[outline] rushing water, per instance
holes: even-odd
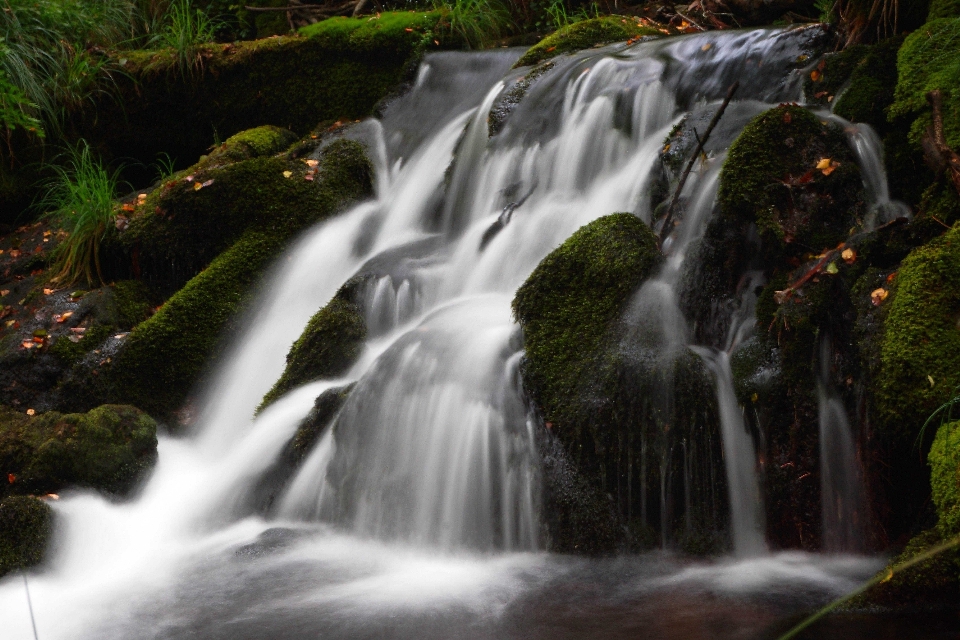
[[[676,302],[677,279],[688,249],[710,219],[724,150],[749,117],[772,104],[799,98],[798,59],[809,50],[812,31],[754,31],[700,35],[593,50],[557,59],[556,67],[532,85],[495,137],[489,137],[488,113],[523,74],[509,70],[519,51],[428,55],[412,90],[388,107],[382,119],[362,124],[349,133],[365,142],[377,168],[377,197],[310,231],[279,261],[225,364],[207,385],[197,433],[185,438],[160,437],[158,465],[138,498],[116,505],[88,493],[73,493],[56,505],[59,525],[50,562],[29,576],[40,639],[71,638],[449,637],[455,630],[475,638],[585,637],[718,638],[764,637],[794,614],[851,589],[882,564],[873,558],[765,552],[754,446],[732,394],[728,357],[750,329],[753,286],[746,286],[724,344],[698,345],[716,374],[736,557],[692,562],[666,552],[593,561],[544,553],[539,511],[540,472],[534,438],[536,424],[523,401],[517,374],[523,343],[510,312],[510,298],[541,259],[584,224],[615,211],[628,211],[651,223],[649,187],[664,138],[685,112],[717,105],[735,78],[742,89],[686,189],[687,210],[665,244],[668,259],[663,270],[637,293],[628,311],[629,340],[655,349],[666,368],[692,341]],[[315,382],[292,392],[253,419],[255,408],[282,371],[287,350],[313,313],[353,276],[362,276],[369,338],[360,360],[342,380]],[[287,444],[321,392],[355,382],[346,404],[267,514],[251,515],[248,497]],[[3,638],[32,638],[21,578],[12,575],[0,583]],[[685,490],[690,501],[688,444],[683,442]],[[670,543],[664,516],[662,541]]]

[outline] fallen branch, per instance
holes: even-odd
[[[739,81],[736,81],[729,89],[723,102],[706,129],[702,139],[697,135],[698,145],[684,170],[667,211],[660,234],[660,242],[661,246],[667,236],[674,210],[678,203],[681,193],[696,160],[701,155],[704,146],[713,130],[719,121],[732,98],[739,87]]]

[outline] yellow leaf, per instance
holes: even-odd
[[[194,190],[197,191],[201,190],[203,187],[202,183],[197,182],[195,183],[194,184]]]
[[[850,248],[846,248],[841,254],[842,259],[848,264],[854,263],[856,259],[856,252]]]
[[[838,273],[838,268],[836,262],[832,262],[826,267],[825,272],[832,275]]]
[[[35,410],[31,408],[26,410],[26,414],[29,416],[34,416],[35,414]]]
[[[871,292],[871,301],[874,306],[879,306],[889,295],[887,290],[883,288],[879,288]]]
[[[927,377],[928,380],[932,388],[933,387],[935,386],[935,382],[933,377],[932,376],[928,374]]]
[[[701,51],[707,51],[712,47],[712,43],[706,43],[701,47]]]
[[[288,170],[287,170],[283,172],[283,176],[286,178],[290,178],[292,176],[292,172]]]

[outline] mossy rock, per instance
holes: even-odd
[[[833,109],[836,114],[850,121],[868,123],[883,133],[886,128],[887,120],[886,110],[894,100],[894,91],[898,80],[897,61],[897,54],[903,42],[903,37],[890,38],[870,47],[867,53],[853,69],[849,78],[849,84],[837,99]]]
[[[204,168],[236,162],[252,158],[275,155],[286,150],[297,141],[297,135],[289,130],[269,125],[264,125],[235,134],[220,145],[215,147],[207,156],[201,159],[194,171]]]
[[[15,479],[2,485],[1,494],[53,493],[67,487],[87,487],[118,495],[128,492],[156,459],[156,422],[134,406],[105,405],[83,414],[65,414],[49,412],[32,417],[0,407],[0,475]]]
[[[860,224],[863,211],[863,188],[859,168],[839,128],[820,121],[813,113],[799,106],[783,105],[756,116],[746,127],[731,147],[721,172],[718,199],[723,219],[744,228],[755,223],[762,243],[761,258],[769,273],[790,258],[832,247],[847,238],[852,229]],[[823,170],[816,167],[824,159],[832,163]]]
[[[935,438],[928,456],[931,469],[931,481],[932,497],[938,512],[938,528],[944,539],[960,533],[960,420],[941,425]]]
[[[439,38],[440,34],[436,28],[443,15],[442,11],[408,11],[382,12],[373,17],[369,16],[353,17],[335,17],[300,28],[300,34],[315,39],[328,48],[370,53],[398,53],[402,55],[408,51],[408,42]],[[460,45],[460,41],[452,41],[447,44]]]
[[[316,180],[305,180],[308,165],[272,157],[241,161],[218,171],[224,182],[237,189],[239,193],[221,192],[230,203],[218,202],[216,196],[204,201],[211,209],[193,203],[177,211],[188,214],[155,222],[154,244],[175,253],[178,239],[186,243],[192,232],[201,233],[205,226],[204,213],[227,224],[232,217],[237,228],[214,231],[227,237],[247,227],[235,241],[181,288],[154,315],[133,329],[111,364],[96,371],[77,372],[61,389],[68,402],[83,403],[88,398],[132,403],[157,416],[168,417],[184,402],[191,388],[223,344],[222,340],[266,268],[278,257],[289,240],[305,227],[335,214],[372,191],[370,165],[358,143],[340,139],[326,146],[320,157]],[[201,196],[216,184],[196,192],[183,191],[184,202],[192,195]],[[284,177],[283,171],[291,171],[290,177]]]
[[[890,118],[902,117],[911,119],[910,139],[913,144],[919,146],[920,142],[932,121],[931,110],[926,98],[927,93],[933,90],[940,90],[944,93],[943,106],[944,133],[948,145],[954,148],[960,146],[960,93],[956,89],[960,84],[960,17],[932,19],[907,37],[898,54],[898,81],[895,93],[896,99],[889,111]]]
[[[53,529],[53,511],[46,503],[32,496],[11,496],[0,500],[0,577],[10,572],[35,566],[41,562]]]
[[[926,418],[943,403],[950,399],[960,383],[960,329],[956,326],[960,312],[960,227],[955,225],[949,232],[912,252],[903,262],[895,277],[892,298],[883,303],[889,305],[880,348],[880,365],[874,387],[877,411],[877,433],[887,439],[911,446]]]
[[[546,421],[565,423],[575,412],[574,408],[581,386],[609,328],[619,317],[630,295],[661,261],[656,238],[650,229],[632,214],[619,213],[603,217],[581,228],[542,261],[516,293],[512,306],[514,314],[523,329],[526,354],[524,369],[524,385],[543,410]]]
[[[360,354],[366,335],[366,324],[359,306],[335,296],[331,301],[311,318],[302,334],[290,349],[285,370],[272,389],[265,395],[261,408],[270,404],[287,392],[310,381],[342,375],[350,368]]]
[[[225,164],[226,156],[252,153],[254,146],[240,141],[224,150],[224,156],[213,156],[168,181],[147,196],[131,215],[128,228],[117,235],[117,250],[128,254],[141,278],[166,296],[178,289],[249,230],[256,229],[284,237],[325,216],[340,205],[342,200],[360,197],[368,193],[372,170],[360,144],[346,140],[337,140],[328,145],[321,154],[315,169],[298,159],[286,156],[262,155]],[[259,149],[275,150],[291,139],[282,131],[272,133]],[[245,132],[239,138],[252,137],[253,132]]]
[[[589,48],[596,45],[625,41],[637,37],[662,35],[658,30],[642,25],[638,18],[622,16],[605,16],[581,21],[561,28],[532,47],[516,62],[515,67],[529,66],[562,54]]]

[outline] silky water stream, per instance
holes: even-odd
[[[797,63],[817,34],[809,30],[714,33],[592,50],[563,58],[531,87],[492,137],[487,116],[523,73],[510,70],[519,50],[427,55],[412,89],[387,108],[381,119],[361,123],[348,134],[364,142],[376,168],[376,197],[307,232],[277,263],[226,362],[207,383],[197,428],[189,438],[160,437],[158,466],[135,500],[115,505],[87,492],[67,495],[55,505],[59,526],[49,562],[28,575],[38,633],[43,640],[98,638],[562,638],[566,637],[769,638],[793,616],[852,589],[882,565],[882,558],[766,551],[754,445],[730,390],[728,354],[751,329],[752,300],[741,299],[725,342],[697,347],[716,374],[735,555],[693,561],[667,550],[601,560],[545,553],[540,518],[541,475],[534,433],[538,427],[522,399],[518,369],[523,341],[510,313],[510,298],[540,260],[581,226],[610,212],[631,211],[650,224],[649,184],[665,137],[686,112],[716,107],[735,78],[742,87],[686,188],[687,212],[664,246],[669,257],[662,271],[637,293],[628,313],[634,340],[653,339],[663,357],[693,345],[675,301],[677,278],[688,249],[711,218],[724,150],[749,118],[770,106],[800,96]],[[283,370],[285,354],[310,317],[350,278],[362,275],[369,336],[362,357],[343,379],[311,383],[290,393],[254,418],[255,408]],[[267,510],[251,508],[251,497],[322,392],[354,383],[337,418]],[[10,575],[0,583],[0,636],[14,640],[33,638],[22,579]],[[878,637],[865,626],[859,635],[844,627],[835,637]],[[824,389],[824,412],[835,415],[829,389]]]

